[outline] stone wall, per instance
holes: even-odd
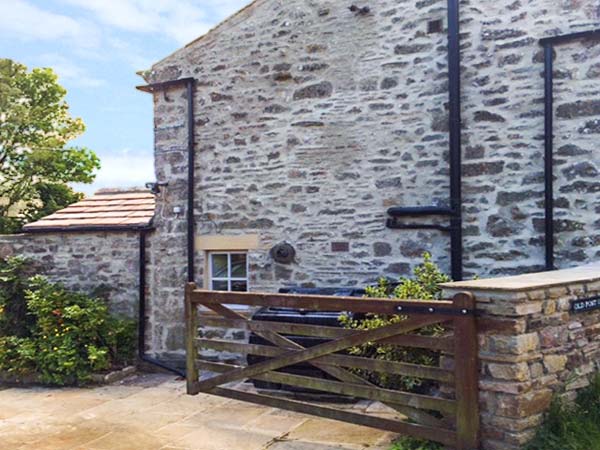
[[[251,252],[251,289],[272,291],[287,285],[319,286],[364,285],[383,275],[394,277],[408,274],[424,251],[430,251],[443,269],[449,271],[449,236],[437,231],[387,230],[386,211],[389,206],[448,205],[447,51],[445,31],[429,33],[429,22],[446,19],[446,0],[379,0],[369,2],[371,13],[355,15],[342,0],[259,0],[203,37],[158,63],[145,75],[149,83],[192,76],[195,80],[196,202],[197,234],[209,235],[260,234],[261,248]],[[466,277],[532,272],[543,268],[543,66],[538,38],[600,27],[600,11],[594,0],[500,0],[493,2],[462,0],[461,4],[462,28],[464,247]],[[557,49],[557,263],[564,268],[595,257],[600,250],[594,180],[600,156],[593,149],[599,111],[596,66],[591,62],[600,45],[575,43]],[[187,149],[185,88],[176,87],[155,94],[155,160],[158,180],[170,182],[158,201],[157,231],[151,257],[155,264],[150,282],[152,347],[158,353],[182,351],[182,302],[185,279],[185,224]],[[269,248],[282,241],[288,241],[298,250],[295,264],[277,265],[269,255]],[[198,252],[196,282],[203,284],[204,253]]]
[[[571,300],[600,296],[600,264],[575,269],[461,283],[446,284],[445,295],[450,296],[461,291],[469,291],[477,300],[479,339],[479,355],[481,363],[480,392],[483,450],[516,450],[533,437],[554,394],[573,400],[577,390],[589,385],[590,380],[600,369],[600,310],[581,313],[571,313]]]
[[[59,282],[76,291],[98,295],[108,300],[111,312],[133,318],[137,318],[139,298],[139,234],[134,232],[104,233],[80,232],[76,233],[56,233],[9,235],[0,236],[0,258],[11,256],[18,256],[31,259],[41,272],[54,282]]]
[[[503,0],[491,2],[462,1],[462,22],[463,144],[465,160],[465,260],[467,274],[516,274],[543,269],[544,253],[543,244],[544,214],[543,156],[544,110],[543,51],[537,41],[543,37],[594,29],[600,25],[600,9],[594,0]],[[573,42],[556,47],[556,72],[555,101],[557,121],[555,126],[556,228],[556,263],[561,269],[596,259],[599,249],[597,211],[598,182],[593,178],[600,161],[600,154],[595,151],[593,126],[589,127],[598,117],[597,99],[600,95],[600,80],[595,64],[600,42]]]

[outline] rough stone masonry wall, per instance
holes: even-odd
[[[139,294],[139,264],[139,241],[137,233],[59,233],[8,235],[0,236],[0,258],[11,256],[18,256],[31,259],[40,272],[54,282],[59,282],[76,291],[99,295],[108,300],[111,312],[133,318],[137,317]]]
[[[375,15],[356,17],[343,2],[261,1],[196,45],[192,45],[158,67],[149,82],[192,76],[196,78],[195,107],[197,234],[260,234],[261,248],[250,253],[250,289],[272,291],[288,285],[319,286],[363,286],[385,274],[395,277],[407,273],[423,252],[428,250],[448,269],[449,239],[439,232],[393,231],[384,226],[388,206],[448,203],[447,128],[444,106],[447,99],[445,34],[427,35],[427,19],[444,19],[445,1],[409,2],[401,10],[392,2],[382,2]],[[184,88],[176,88],[154,95],[157,176],[170,184],[159,199],[153,254],[161,258],[151,290],[155,349],[159,351],[182,349],[181,309],[185,279],[185,215],[174,215],[173,206],[185,207],[186,185],[186,108]],[[277,265],[269,255],[269,248],[282,241],[288,241],[298,250],[295,264]],[[202,284],[203,253],[197,253],[197,281]],[[332,243],[348,243],[348,251],[335,252]]]
[[[461,0],[462,28],[463,146],[465,162],[464,170],[465,268],[467,275],[519,274],[543,268],[544,191],[543,168],[544,105],[543,52],[537,41],[543,37],[595,29],[600,26],[600,6],[596,0],[507,0],[493,1]],[[561,269],[597,259],[600,244],[597,217],[599,183],[596,178],[600,160],[595,144],[600,116],[600,73],[597,66],[598,42],[577,42],[556,47],[555,125],[556,229],[556,263]]]
[[[571,300],[600,296],[600,264],[555,272],[451,284],[446,285],[445,295],[450,296],[461,291],[471,292],[477,300],[481,370],[479,386],[482,427],[483,450],[516,450],[533,437],[554,394],[573,400],[578,390],[588,385],[592,376],[600,371],[600,311],[571,314]]]
[[[196,202],[197,234],[260,234],[261,249],[251,251],[251,289],[272,291],[286,285],[364,285],[383,275],[406,275],[426,249],[445,270],[449,270],[449,237],[436,231],[387,230],[385,223],[388,206],[444,205],[448,202],[447,60],[445,32],[427,34],[429,20],[446,20],[446,0],[380,0],[368,2],[372,13],[361,16],[350,12],[346,1],[260,0],[201,39],[155,65],[147,75],[149,83],[191,76],[195,78]],[[531,272],[543,266],[543,67],[538,38],[599,27],[600,9],[593,0],[462,0],[462,29],[464,248],[466,277]],[[598,184],[594,179],[600,156],[592,147],[598,116],[597,72],[591,62],[595,51],[590,45],[573,44],[571,50],[558,49],[557,106],[558,110],[557,171],[558,264],[564,268],[596,256],[600,248],[595,199]],[[158,201],[157,234],[152,253],[151,309],[152,347],[158,353],[182,351],[182,300],[185,281],[186,123],[186,93],[182,87],[155,94],[155,155],[158,179],[170,183]],[[288,267],[274,263],[267,250],[278,241],[291,242],[298,250],[297,261]],[[197,252],[197,282],[203,283],[203,253]],[[348,243],[348,252],[334,253],[332,243]],[[183,208],[183,215],[172,212],[175,206]],[[582,109],[575,102],[584,96]],[[586,157],[586,165],[575,158]]]

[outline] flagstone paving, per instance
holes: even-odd
[[[119,384],[89,388],[8,388],[0,386],[0,450],[138,450],[168,449],[219,450],[387,450],[393,437],[390,433],[342,423],[206,395],[186,396],[184,382],[169,375],[138,375]],[[370,405],[362,404],[363,409]]]

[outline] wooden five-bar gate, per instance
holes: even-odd
[[[203,392],[238,400],[362,425],[435,441],[460,450],[477,450],[479,445],[478,379],[477,340],[474,299],[468,294],[458,294],[450,301],[405,301],[386,299],[281,294],[218,292],[197,289],[194,284],[188,284],[186,290],[187,392],[192,395]],[[371,330],[361,330],[324,326],[252,320],[227,306],[232,304],[259,307],[281,307],[312,311],[342,311],[355,313],[406,316],[405,320]],[[237,389],[233,383],[250,379],[276,383],[357,398],[379,401],[397,411],[400,418],[379,417],[344,409]],[[367,343],[389,344],[409,348],[422,348],[442,352],[454,360],[453,369],[382,360],[350,355],[342,351]],[[355,369],[429,379],[444,385],[449,395],[424,395],[378,387],[349,369]],[[226,340],[199,338],[199,325],[247,330],[273,344],[262,345]],[[200,360],[199,348],[264,357],[260,362],[244,366]],[[309,363],[332,377],[328,379],[286,373],[278,370],[300,363]],[[444,337],[423,336],[415,333],[420,328],[443,323],[449,331]],[[310,336],[324,338],[324,343],[306,348],[290,339],[289,336]],[[198,314],[199,305],[217,314]],[[199,377],[199,370],[216,375]]]

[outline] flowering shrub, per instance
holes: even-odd
[[[438,266],[431,261],[430,253],[424,253],[424,262],[414,269],[414,279],[402,278],[398,284],[394,286],[385,278],[380,279],[378,285],[366,288],[366,297],[375,298],[415,299],[428,300],[439,300],[441,296],[441,290],[438,284],[450,281],[449,277],[441,272]],[[406,348],[387,344],[367,343],[348,349],[351,355],[391,361],[398,361],[422,365],[433,366],[439,365],[439,352],[424,349]],[[359,370],[359,374],[376,384],[386,388],[406,390],[413,392],[428,392],[433,387],[431,383],[415,377]],[[389,316],[373,314],[356,317],[344,314],[340,319],[343,326],[350,329],[369,330],[400,322],[407,319],[404,315],[393,315]],[[419,329],[415,334],[430,336],[441,336],[444,332],[444,328],[438,324]]]
[[[20,324],[26,330],[19,336],[5,334],[0,328],[0,370],[21,376],[36,372],[44,383],[61,385],[88,381],[93,372],[107,369],[116,364],[123,364],[133,359],[135,351],[135,322],[111,317],[105,303],[101,300],[67,290],[62,285],[51,283],[43,277],[35,276],[23,281],[17,275],[13,281],[21,287],[25,286],[23,298],[25,305],[27,320]],[[0,323],[12,320],[9,310],[0,310]],[[19,263],[14,267],[22,267]]]

